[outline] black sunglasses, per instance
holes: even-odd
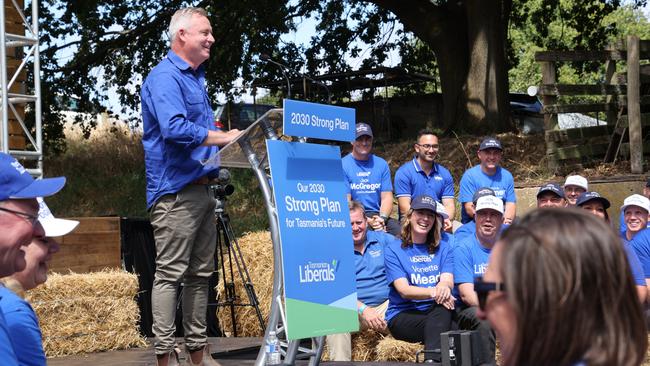
[[[479,302],[479,308],[484,311],[487,299],[488,294],[492,291],[506,291],[505,285],[501,282],[487,282],[483,280],[483,277],[477,277],[474,282],[474,289],[477,295]]]

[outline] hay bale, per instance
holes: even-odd
[[[423,345],[419,343],[412,343],[394,339],[392,336],[388,336],[378,341],[376,348],[377,361],[411,362],[415,362],[415,353],[423,349]]]
[[[273,253],[270,232],[262,231],[263,232],[248,233],[237,239],[256,294],[258,299],[265,326],[268,321],[273,282]],[[235,309],[235,323],[237,327],[237,335],[243,337],[258,337],[263,336],[256,313],[253,307],[249,306],[243,307],[238,305]],[[224,334],[233,335],[233,328],[231,318],[230,307],[220,305],[217,309],[217,317]],[[236,303],[248,303],[248,297],[241,278],[237,272],[235,263],[233,262]],[[219,263],[219,283],[216,289],[218,302],[223,302],[226,298],[224,288],[224,276]],[[229,267],[226,252],[223,253],[226,260],[225,266],[227,273]]]
[[[44,285],[28,292],[27,297],[38,316],[43,336],[43,346],[48,357],[56,357],[77,354],[147,346],[146,342],[139,332],[138,322],[140,317],[138,305],[134,299],[138,291],[138,276],[114,269],[100,272],[85,274],[52,274]]]
[[[376,345],[385,336],[378,332],[373,330],[365,330],[352,335],[352,361],[376,361]]]

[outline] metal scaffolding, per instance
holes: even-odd
[[[34,167],[27,168],[31,174],[41,178],[43,174],[42,164],[43,156],[41,108],[40,61],[38,30],[38,0],[31,0],[31,7],[32,14],[31,23],[27,21],[23,7],[15,0],[11,0],[12,8],[6,0],[0,8],[0,91],[1,97],[0,114],[1,118],[0,133],[0,139],[2,152],[9,153],[15,157],[37,161]],[[12,118],[18,123],[27,142],[23,148],[10,149],[10,122]],[[25,35],[7,33],[7,21],[6,14],[8,9],[16,12],[22,21],[25,31]],[[35,119],[34,134],[25,126],[24,116],[15,108],[20,105],[24,105],[24,110],[33,109]],[[31,58],[33,69],[33,85],[20,85],[19,76],[25,69]],[[8,55],[15,55],[21,62],[15,69],[9,65]]]

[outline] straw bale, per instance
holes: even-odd
[[[397,340],[390,336],[386,336],[377,343],[376,350],[377,361],[414,362],[416,352],[423,349],[423,345],[419,343],[413,343]]]
[[[247,233],[242,237],[238,239],[243,258],[251,278],[252,283],[259,302],[259,306],[266,326],[269,316],[273,282],[273,254],[270,233],[266,231]],[[235,321],[237,328],[237,335],[243,337],[255,337],[263,335],[253,307],[249,306],[236,306],[235,311]],[[225,334],[231,335],[233,330],[230,312],[230,307],[220,305],[217,309],[217,316],[221,327]],[[235,303],[248,303],[249,301],[241,278],[237,271],[235,263],[233,263],[234,273],[235,292],[236,296]],[[224,290],[224,276],[221,270],[221,264],[219,264],[219,283],[216,290],[218,302],[223,302],[226,298]],[[229,273],[226,253],[223,254],[226,260],[225,270]]]
[[[376,361],[376,345],[384,336],[379,332],[372,330],[366,330],[352,334],[352,361]]]
[[[47,356],[51,357],[147,346],[146,342],[139,332],[138,324],[140,316],[138,306],[134,299],[138,291],[137,276],[125,272],[113,270],[86,274],[52,274],[44,285],[28,292],[27,297],[38,316],[43,336],[43,345]]]
[[[62,299],[81,296],[104,297],[133,297],[137,294],[139,287],[137,275],[120,270],[114,269],[107,269],[102,271],[82,274],[71,272],[67,274],[52,273],[45,284],[29,291],[29,297],[31,301],[55,301]]]

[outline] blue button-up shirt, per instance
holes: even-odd
[[[363,254],[355,250],[355,262],[357,295],[358,299],[365,304],[371,306],[376,306],[384,302],[388,297],[388,286],[384,262],[384,256],[385,248],[391,243],[398,240],[394,237],[387,233],[368,230],[366,234],[366,240],[364,244],[364,250]]]
[[[217,168],[204,166],[200,163],[219,150],[216,146],[201,146],[208,134],[209,129],[214,130],[213,115],[205,86],[205,72],[203,66],[195,70],[177,55],[173,51],[169,51],[166,57],[150,72],[142,86],[141,99],[144,130],[142,141],[144,148],[147,185],[147,207],[150,208],[163,195],[176,193],[189,183],[203,176],[214,176]]]

